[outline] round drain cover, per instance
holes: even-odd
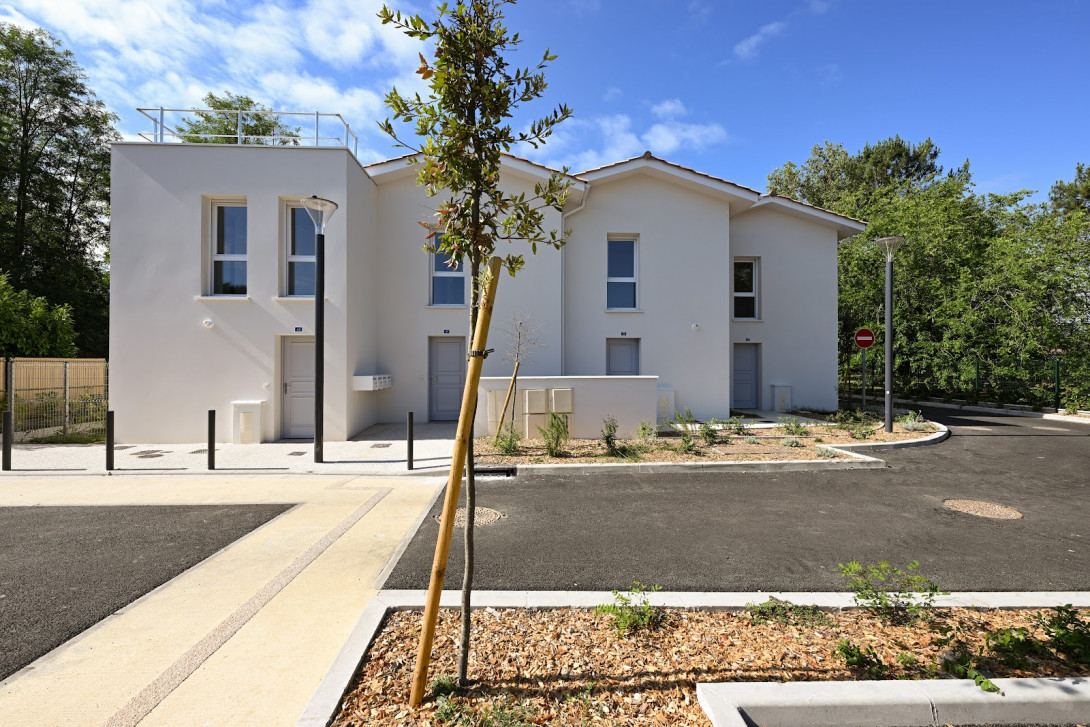
[[[1012,507],[982,501],[967,499],[946,499],[943,504],[948,508],[957,511],[977,516],[995,519],[1003,519],[1008,520],[1019,519],[1023,517],[1022,513]]]
[[[473,509],[475,514],[474,523],[475,526],[479,526],[493,524],[505,516],[500,512],[489,508],[477,507]],[[466,522],[466,512],[465,508],[458,508],[456,514],[454,523],[455,527],[464,527]],[[441,522],[441,516],[437,515],[432,518],[437,522]]]

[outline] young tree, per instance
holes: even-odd
[[[191,143],[246,144],[269,145],[298,145],[299,128],[284,125],[270,109],[256,102],[248,96],[227,92],[221,97],[209,92],[202,100],[209,110],[195,111],[193,118],[184,117],[179,129],[184,141]],[[241,142],[238,136],[241,128]]]
[[[512,326],[506,331],[509,337],[509,346],[504,355],[504,360],[513,363],[513,370],[510,387],[498,423],[497,438],[502,430],[506,413],[509,405],[511,410],[511,425],[514,426],[516,406],[510,406],[512,395],[517,399],[517,378],[521,364],[530,362],[533,351],[539,343],[539,327],[533,325],[529,314],[516,313],[512,315]]]
[[[75,335],[70,308],[66,305],[53,306],[45,299],[13,288],[5,275],[0,274],[0,356],[49,357],[71,357],[76,354]]]
[[[430,84],[428,97],[402,95],[395,87],[384,99],[394,115],[379,125],[398,145],[413,152],[409,162],[418,166],[418,182],[430,197],[441,197],[432,222],[423,223],[428,230],[427,252],[444,252],[454,265],[469,264],[471,282],[470,332],[475,331],[481,284],[481,262],[494,254],[498,242],[525,241],[535,254],[539,244],[559,248],[566,240],[566,232],[544,229],[544,210],[550,208],[561,211],[566,201],[570,183],[565,174],[552,174],[547,181],[536,185],[532,196],[507,192],[500,184],[501,155],[520,142],[537,148],[572,111],[564,104],[517,133],[510,122],[518,106],[541,97],[546,88],[544,69],[554,58],[547,49],[539,62],[531,66],[512,68],[507,57],[520,44],[518,33],[511,35],[503,23],[503,9],[515,0],[466,0],[451,8],[444,3],[432,21],[417,15],[407,16],[383,6],[379,16],[383,24],[390,24],[423,43],[434,43],[434,58],[430,61],[421,53],[418,74]],[[462,604],[462,640],[457,679],[464,684],[467,680],[473,566],[474,464],[471,444],[466,469],[465,569]],[[507,253],[504,265],[512,276],[525,264],[522,253]],[[393,123],[410,124],[419,140],[408,140]]]
[[[105,356],[108,348],[108,285],[104,262],[108,245],[110,143],[121,138],[114,128],[115,119],[87,86],[84,73],[67,50],[42,29],[28,31],[0,22],[0,272],[6,272],[13,287],[47,299],[51,305],[71,305],[80,355]]]

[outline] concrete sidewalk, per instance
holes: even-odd
[[[414,469],[409,471],[407,465],[406,424],[380,424],[369,428],[350,441],[324,443],[324,463],[316,464],[313,460],[313,444],[309,441],[288,441],[243,445],[218,443],[216,447],[216,471],[228,473],[283,473],[351,475],[390,477],[404,475],[445,476],[449,470],[455,430],[455,422],[416,424],[414,428]],[[12,470],[0,476],[27,475],[105,474],[105,445],[14,444],[12,456]],[[207,442],[178,444],[116,444],[114,474],[135,475],[207,473]]]
[[[364,479],[355,477],[221,476],[196,477],[24,477],[0,479],[0,506],[71,506],[247,503],[298,503],[291,509],[109,617],[0,683],[0,724],[37,725],[287,725],[296,721],[375,591],[374,580],[437,496],[444,482],[435,478]]]

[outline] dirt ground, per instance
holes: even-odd
[[[963,637],[973,653],[983,644],[985,631],[1022,626],[1040,638],[1028,610],[935,609],[930,621],[894,626],[861,609],[830,613],[808,624],[756,623],[749,613],[667,610],[660,628],[619,637],[611,626],[613,616],[588,610],[487,610],[475,612],[469,673],[473,686],[440,699],[432,692],[418,711],[407,706],[421,617],[419,610],[390,613],[347,694],[334,724],[340,727],[364,725],[403,726],[456,724],[521,725],[676,725],[685,727],[710,724],[695,699],[697,682],[847,680],[876,678],[860,667],[849,667],[836,648],[844,638],[881,661],[884,671],[877,678],[942,678],[935,661],[946,648],[936,643],[940,627],[961,624]],[[989,677],[1067,676],[1087,673],[1087,665],[1076,666],[1049,652],[1028,655],[1020,666],[1008,666],[992,654],[980,668]],[[459,616],[457,610],[441,610],[429,676],[455,675]]]

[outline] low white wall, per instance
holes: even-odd
[[[598,438],[601,434],[603,419],[611,415],[617,419],[619,437],[634,437],[640,423],[644,421],[655,423],[657,418],[657,391],[659,376],[519,376],[514,397],[515,417],[520,433],[531,438],[541,438],[535,426],[536,420],[531,421],[530,433],[525,432],[527,417],[525,410],[526,392],[532,390],[572,390],[572,412],[569,416],[570,433],[573,438]],[[510,383],[510,377],[489,377],[481,379],[478,391],[478,403],[475,425],[476,432],[493,435]]]

